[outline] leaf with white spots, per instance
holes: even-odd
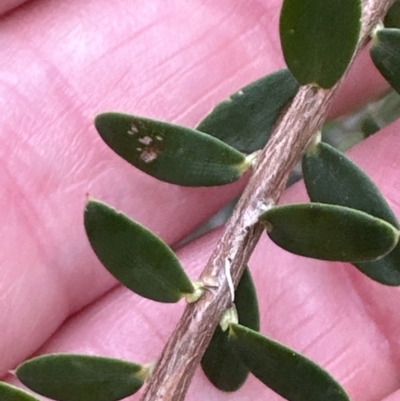
[[[144,172],[160,180],[179,185],[188,186],[215,186],[227,184],[237,180],[251,167],[251,163],[244,155],[225,143],[213,137],[202,132],[169,123],[131,115],[110,112],[96,116],[95,125],[100,135],[107,145],[128,162]]]

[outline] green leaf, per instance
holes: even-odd
[[[354,54],[358,39],[361,26],[361,0],[284,0],[280,18],[280,34],[282,47],[285,60],[288,67],[298,81],[302,84],[312,84],[327,89],[335,85],[344,74]]]
[[[355,266],[363,273],[372,279],[380,283],[391,286],[400,286],[400,244],[398,243],[394,249],[388,254],[382,258],[378,260],[369,262],[359,263],[354,263]]]
[[[228,184],[239,179],[250,167],[243,154],[219,140],[199,131],[164,122],[136,116],[110,112],[98,115],[95,120],[96,127],[100,135],[107,145],[128,162],[144,172],[160,180],[175,184],[187,186],[212,186]]]
[[[234,351],[233,351],[228,339],[228,334],[218,326],[206,351],[202,359],[201,364],[204,372],[214,386],[223,391],[236,391],[243,385],[249,373],[248,369]],[[249,269],[246,268],[235,292],[235,303],[240,323],[254,330],[259,330],[259,314],[257,297],[254,285]]]
[[[360,211],[340,206],[315,203],[308,204],[295,204],[275,207],[262,214],[260,219],[266,226],[269,237],[279,246],[288,251],[303,256],[326,260],[358,262],[375,260],[390,252],[398,242],[399,234],[397,229],[385,221]]]
[[[400,229],[400,226],[396,217],[377,187],[364,171],[349,159],[345,154],[325,143],[319,142],[316,146],[309,148],[303,157],[302,164],[303,175],[308,194],[312,201],[316,202],[339,205],[359,210],[386,221]]]
[[[3,382],[0,382],[0,400],[3,401],[40,401],[35,397],[20,389],[16,387]]]
[[[298,91],[299,84],[288,70],[284,69],[266,76],[251,83],[232,95],[228,99],[217,105],[207,117],[198,125],[197,129],[219,139],[243,153],[249,154],[263,148],[269,139],[273,128],[282,110],[292,99]]]
[[[370,55],[375,65],[382,75],[397,92],[400,93],[400,29],[390,28],[378,30],[374,33],[371,49],[370,47]]]
[[[156,235],[144,227],[113,208],[99,201],[91,200],[86,205],[84,216],[85,229],[91,245],[97,256],[110,273],[123,284],[134,292],[144,297],[161,302],[178,302],[184,295],[194,293],[194,288],[173,251]]]
[[[384,22],[385,29],[386,28],[400,28],[400,1],[396,0],[392,5],[389,10],[385,17]]]
[[[62,401],[112,401],[121,399],[137,392],[142,386],[147,375],[147,369],[140,365],[121,360],[96,356],[69,354],[51,354],[38,357],[27,361],[20,365],[15,373],[21,382],[34,391],[47,397]]]
[[[232,324],[230,328],[229,339],[243,361],[254,375],[267,386],[280,395],[290,401],[351,401],[344,390],[332,376],[312,361],[279,343],[267,338],[256,332],[240,325]]]
[[[399,222],[373,181],[356,165],[345,155],[331,146],[321,142],[311,148],[303,155],[302,167],[305,184],[311,201],[339,205],[359,210],[386,221],[400,229]],[[357,268],[374,280],[387,285],[400,285],[400,242],[390,253],[377,261],[354,264]]]
[[[258,331],[260,327],[260,320],[258,302],[256,290],[250,271],[248,267],[246,267],[240,280],[235,292],[235,304],[239,319],[239,323],[254,330]]]

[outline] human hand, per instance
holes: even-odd
[[[4,374],[40,348],[40,352],[78,352],[114,356],[144,363],[157,357],[180,316],[183,306],[161,305],[138,297],[117,285],[93,255],[83,229],[83,210],[87,193],[124,211],[156,232],[170,243],[176,242],[240,191],[243,183],[211,189],[189,189],[161,183],[132,168],[106,147],[93,128],[93,116],[102,111],[117,110],[150,116],[193,126],[220,100],[257,77],[284,67],[279,45],[277,22],[281,1],[202,1],[194,2],[153,0],[132,2],[91,0],[43,0],[26,4],[3,18],[0,26],[2,119],[0,132],[3,137],[1,181],[3,190],[0,253],[2,315],[0,319],[0,372]],[[381,399],[398,388],[397,360],[398,314],[396,306],[399,291],[371,282],[349,265],[316,261],[291,255],[279,249],[264,237],[253,256],[250,265],[259,293],[262,326],[261,331],[308,355],[333,373],[357,401]],[[375,180],[398,214],[400,195],[398,149],[395,124],[353,149],[351,155]],[[335,116],[378,93],[386,86],[365,56],[353,70],[332,111]],[[213,388],[199,371],[189,391],[187,400],[208,399],[213,400],[280,399],[252,377],[238,393],[226,394]],[[196,279],[221,232],[214,232],[181,250],[179,254],[191,277]],[[306,199],[301,184],[287,191],[283,201]],[[400,395],[393,394],[389,401],[400,400]]]

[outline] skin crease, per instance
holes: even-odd
[[[169,243],[174,243],[217,210],[243,187],[243,182],[221,188],[189,189],[161,183],[132,168],[104,145],[93,128],[93,115],[106,110],[120,110],[194,126],[218,102],[237,89],[260,76],[284,67],[278,39],[278,18],[281,0],[202,1],[160,0],[126,2],[122,0],[36,0],[4,14],[0,24],[0,100],[1,104],[0,133],[2,137],[0,179],[2,224],[0,230],[0,303],[3,307],[0,319],[0,376],[36,352],[82,352],[121,357],[144,363],[157,357],[180,315],[184,305],[161,305],[142,299],[116,284],[92,254],[83,229],[82,215],[87,193],[122,210],[160,235]],[[321,363],[342,383],[355,401],[400,400],[400,362],[398,289],[381,286],[364,277],[349,265],[316,261],[291,255],[279,249],[264,237],[251,259],[250,266],[258,288],[263,333],[281,341]],[[351,150],[350,154],[374,179],[399,217],[400,199],[398,122]],[[336,116],[381,93],[387,87],[364,53],[352,70],[331,112]],[[252,377],[238,393],[226,394],[213,388],[199,370],[190,388],[187,400],[280,400],[277,396]],[[217,231],[180,250],[179,256],[193,279],[197,278],[221,232]],[[286,192],[282,202],[307,200],[300,183]],[[2,4],[1,13],[22,3],[9,1]],[[5,379],[16,382],[9,373]]]
[[[0,14],[6,13],[13,10],[15,8],[24,3],[25,3],[25,0],[3,0],[0,5]]]

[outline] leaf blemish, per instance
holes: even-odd
[[[153,161],[157,158],[157,152],[154,150],[144,150],[140,155],[140,159],[145,163],[149,163]]]
[[[126,132],[130,135],[133,135],[139,133],[139,131],[136,125],[132,122],[131,125],[130,130],[129,130]]]
[[[145,145],[150,145],[152,143],[153,139],[149,136],[145,136],[140,138],[139,137],[138,142],[139,142]]]

